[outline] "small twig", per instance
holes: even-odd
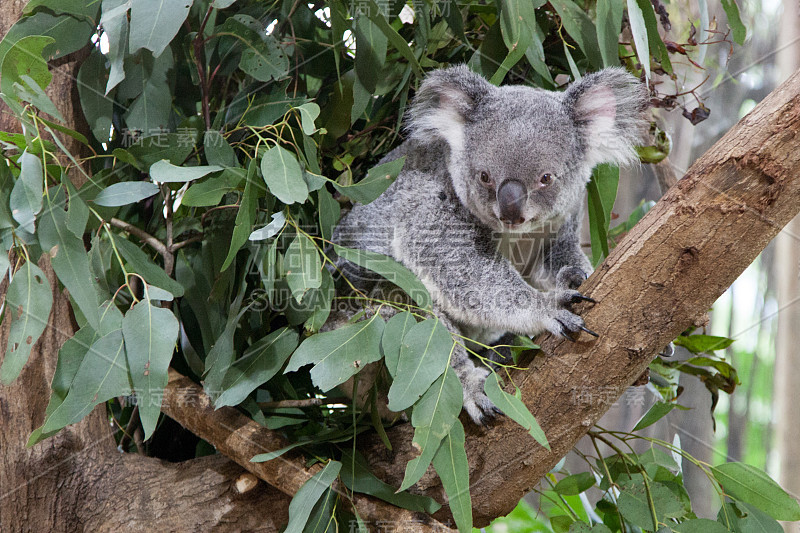
[[[173,253],[182,248],[192,243],[201,241],[205,236],[201,233],[193,236],[183,241],[176,243],[169,247],[169,251]]]
[[[200,84],[203,113],[206,129],[211,130],[210,106],[209,97],[209,89],[204,62],[204,41],[203,36],[205,28],[211,14],[213,7],[209,6],[208,10],[201,24],[201,26],[193,42],[194,60],[200,80]]]
[[[166,246],[160,241],[146,232],[126,222],[116,218],[112,218],[107,222],[113,226],[123,230],[135,236],[144,243],[149,245],[165,258],[170,255]]]
[[[258,406],[263,409],[291,408],[306,407],[335,404],[346,404],[350,399],[346,397],[337,397],[335,398],[312,398],[296,400],[287,400],[268,402],[259,402]]]
[[[174,256],[171,250],[173,243],[173,223],[172,219],[173,211],[171,192],[168,185],[164,184],[162,187],[162,195],[164,199],[165,207],[166,242],[165,249],[166,253],[163,255],[165,264],[164,268],[168,276],[172,277],[174,268]]]
[[[145,455],[142,441],[139,411],[138,405],[133,408],[129,421],[124,430],[119,446],[122,451],[125,452],[131,440],[133,440],[137,448],[137,452],[141,455]],[[140,432],[137,439],[136,431]]]

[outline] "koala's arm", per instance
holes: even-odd
[[[585,325],[582,319],[565,308],[570,303],[578,301],[582,297],[577,291],[565,289],[546,292],[538,291],[527,283],[508,260],[497,253],[493,245],[490,232],[478,226],[447,220],[440,211],[436,223],[407,227],[393,246],[396,257],[416,274],[425,284],[438,307],[459,323],[477,328],[485,328],[527,335],[535,335],[546,330],[556,334],[565,334],[583,329]],[[420,213],[415,220],[426,217]]]
[[[560,288],[577,289],[593,270],[590,262],[580,247],[580,218],[582,213],[579,209],[568,217],[551,242],[544,256],[540,271],[540,277],[548,281],[550,285]]]

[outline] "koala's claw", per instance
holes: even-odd
[[[464,396],[463,407],[476,425],[481,426],[486,426],[502,413],[486,395],[483,389],[486,379],[490,372],[488,368],[481,366],[474,368],[466,378],[466,382],[462,381]]]
[[[571,303],[577,303],[580,301],[585,301],[596,304],[598,303],[596,300],[590,297],[580,294],[577,295],[573,297],[573,302]]]
[[[580,329],[585,332],[595,337],[595,338],[599,338],[599,334],[583,326],[581,326]]]

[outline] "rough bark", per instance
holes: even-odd
[[[585,304],[582,313],[588,325],[601,335],[596,341],[584,335],[576,344],[548,336],[539,340],[545,355],[536,357],[529,369],[513,376],[525,399],[545,431],[553,448],[551,453],[538,446],[528,434],[508,419],[501,419],[495,427],[485,432],[468,423],[467,450],[471,471],[471,486],[476,527],[486,524],[493,518],[508,513],[523,495],[559,460],[641,373],[659,349],[702,315],[800,208],[800,152],[797,147],[800,124],[800,74],[795,74],[762,102],[710,149],[643,219],[583,286],[582,291],[600,302],[596,305]],[[404,463],[415,455],[411,443],[412,428],[402,426],[389,432],[395,449],[390,459],[377,438],[363,448],[378,473],[389,482],[400,482]],[[425,477],[418,489],[433,496],[440,496],[440,488],[433,477]]]

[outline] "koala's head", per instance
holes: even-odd
[[[648,100],[647,88],[622,68],[611,68],[588,75],[564,92],[547,91],[523,86],[496,87],[462,65],[432,72],[423,82],[409,111],[411,136],[419,142],[427,143],[442,139],[450,146],[449,169],[454,188],[462,204],[486,225],[498,231],[523,231],[563,216],[577,208],[594,166],[601,163],[626,163],[635,159],[634,145],[646,123],[644,116]]]

